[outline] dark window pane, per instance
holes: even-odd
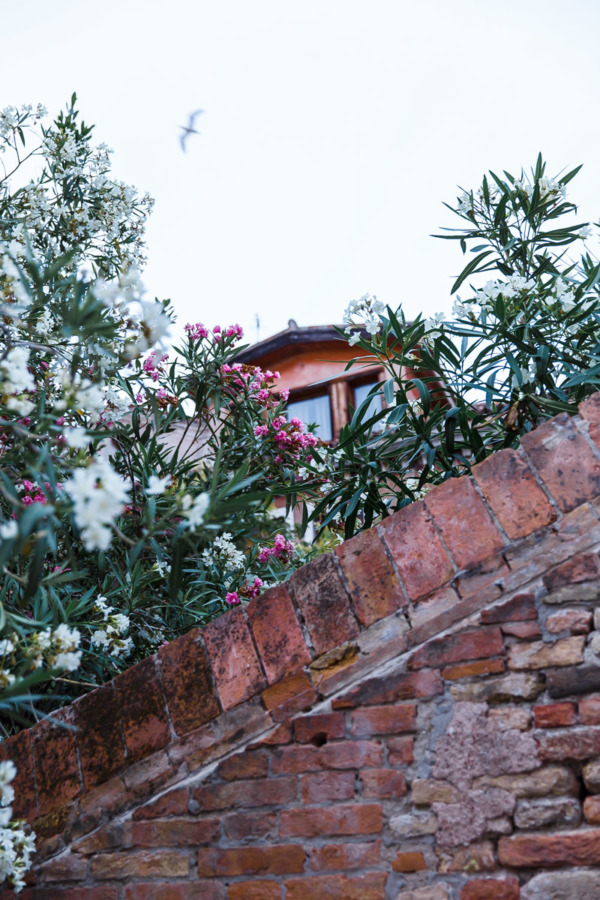
[[[288,402],[286,410],[288,420],[294,417],[301,419],[305,424],[316,423],[315,434],[324,441],[330,441],[332,438],[332,427],[329,395],[325,394],[297,401]]]
[[[372,382],[354,387],[355,409],[364,401],[372,389],[377,386],[380,382]],[[382,408],[382,398],[380,393],[372,398],[362,417],[363,422],[368,420],[368,418],[379,412]],[[375,430],[378,431],[382,429],[381,421],[375,425]]]

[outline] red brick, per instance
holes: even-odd
[[[129,885],[124,888],[123,900],[227,900],[227,888],[217,882],[203,880],[192,882],[176,882],[172,881],[159,883],[153,882],[134,885]],[[79,900],[79,898],[69,897],[69,900]],[[280,900],[278,894],[276,900]]]
[[[162,681],[167,701],[171,721],[177,735],[183,735],[205,724],[219,714],[220,709],[213,685],[209,662],[201,640],[201,633],[199,629],[194,629],[185,635],[176,639],[159,651]]]
[[[296,719],[294,723],[294,734],[295,740],[299,743],[305,743],[314,742],[318,745],[321,738],[324,737],[328,740],[345,737],[345,719],[343,713],[328,713],[326,714],[303,716]]]
[[[74,881],[82,881],[85,879],[89,860],[74,854],[68,854],[57,859],[53,859],[44,864],[37,873],[36,880],[41,882]]]
[[[371,736],[377,734],[396,734],[416,730],[416,705],[384,706],[379,706],[356,710],[351,715],[351,734],[356,737]]]
[[[262,699],[266,708],[271,714],[274,721],[280,721],[296,714],[310,709],[317,699],[317,693],[309,676],[304,671],[299,671],[268,687],[262,694]]]
[[[548,591],[552,591],[563,586],[584,583],[591,581],[596,582],[600,577],[600,571],[598,557],[596,553],[582,553],[567,560],[543,576],[543,582]]]
[[[553,704],[537,706],[533,706],[534,721],[535,727],[542,728],[554,728],[576,724],[577,720],[576,708],[574,703],[566,702]]]
[[[579,415],[588,423],[589,431],[589,436],[600,449],[600,392],[596,392],[585,401],[579,405]]]
[[[457,662],[491,657],[503,654],[504,648],[500,627],[481,627],[475,630],[459,632],[448,636],[432,640],[414,652],[408,663],[410,669],[415,669],[427,666],[434,666],[445,665]]]
[[[405,795],[407,791],[405,779],[403,774],[392,769],[364,769],[361,774],[361,778],[363,786],[363,796],[366,798],[393,799],[401,797]]]
[[[374,872],[358,876],[350,877],[343,875],[318,876],[292,880],[286,880],[286,900],[331,900],[383,900],[385,884],[387,877],[386,873],[380,872]]]
[[[270,881],[253,881],[251,882],[240,882],[230,885],[228,896],[229,900],[281,900],[282,885],[276,882]]]
[[[414,739],[411,737],[388,738],[387,743],[389,755],[389,763],[395,766],[411,764],[414,760]]]
[[[360,622],[365,627],[393,613],[398,609],[406,605],[406,600],[391,563],[383,547],[375,529],[371,529],[340,545],[335,550]]]
[[[77,885],[70,888],[68,894],[68,900],[117,900],[119,893],[119,887],[106,885],[93,887],[85,887]],[[55,888],[49,886],[45,886],[37,890],[26,890],[18,894],[11,894],[7,896],[6,900],[12,900],[13,896],[17,900],[65,900],[65,891],[63,887]]]
[[[518,621],[530,621],[537,620],[537,614],[534,595],[530,593],[522,593],[516,595],[509,600],[488,609],[482,610],[480,616],[482,624],[487,625]]]
[[[425,502],[454,560],[460,569],[471,567],[502,549],[504,542],[493,522],[483,502],[475,490],[469,478],[465,476],[461,478],[452,478],[434,488],[427,496]]]
[[[164,699],[156,668],[156,657],[149,657],[117,676],[113,682],[116,694],[123,734],[126,743],[128,764],[137,761],[166,746],[170,739],[170,732]]]
[[[31,749],[32,729],[25,729],[16,735],[0,743],[0,761],[12,760],[17,769],[16,775],[12,783],[15,795],[11,806],[14,818],[21,818],[31,821],[36,818],[38,814],[33,759]]]
[[[251,838],[263,838],[276,836],[278,829],[277,813],[260,812],[248,813],[239,812],[223,819],[225,833],[230,840],[241,841]]]
[[[408,851],[404,852],[400,851],[397,854],[392,864],[393,871],[408,873],[426,870],[427,866],[423,853],[418,851]]]
[[[258,745],[251,745],[252,747],[257,746],[270,746],[290,743],[292,738],[292,724],[289,722],[282,722],[268,737],[261,740]]]
[[[258,778],[267,776],[268,772],[268,756],[266,751],[259,750],[247,751],[239,753],[223,761],[217,768],[217,776],[223,780],[230,781],[239,779]]]
[[[577,831],[530,835],[520,835],[500,838],[498,849],[499,860],[502,865],[517,868],[541,868],[565,866],[591,866],[600,864],[600,830]]]
[[[77,729],[75,735],[83,778],[86,792],[104,782],[124,768],[125,764],[125,748],[120,728],[117,699],[112,684],[107,684],[82,697],[72,704],[73,722]]]
[[[581,760],[590,759],[600,754],[600,728],[587,727],[574,729],[554,735],[542,732],[537,736],[538,750],[540,758],[543,762],[550,761],[562,761],[570,759]]]
[[[261,691],[266,683],[242,609],[238,607],[215,619],[206,626],[203,634],[222,706],[226,710],[231,709]]]
[[[549,615],[546,621],[546,629],[552,634],[558,634],[564,631],[568,631],[572,634],[588,634],[592,629],[592,612],[587,610],[573,609],[565,609]]]
[[[302,790],[302,798],[305,803],[311,803],[353,800],[356,788],[356,777],[354,772],[327,772],[304,775],[301,780]]]
[[[367,680],[341,697],[332,701],[332,709],[343,709],[366,705],[373,705],[433,696],[443,693],[444,687],[438,670],[423,670],[418,672],[397,674],[372,678]]]
[[[198,850],[198,872],[201,877],[256,875],[276,875],[300,873],[304,870],[306,852],[300,844],[280,845],[248,847],[242,847],[231,849]]]
[[[460,895],[460,900],[519,900],[520,896],[520,888],[518,879],[514,875],[497,879],[474,879],[467,883],[462,889]]]
[[[194,846],[208,844],[218,839],[220,833],[219,820],[215,818],[211,819],[192,819],[170,818],[163,821],[139,821],[126,823],[123,845],[141,848],[185,846]]]
[[[310,662],[311,657],[304,640],[289,593],[283,584],[272,588],[260,597],[247,605],[246,612],[267,677],[269,685],[276,682]]]
[[[214,785],[203,785],[194,789],[193,794],[194,799],[198,802],[202,811],[227,810],[231,808],[251,808],[265,806],[285,805],[297,799],[298,786],[296,778],[279,778],[236,782]]]
[[[354,804],[350,805],[337,805],[333,807],[302,808],[282,811],[280,821],[280,835],[290,837],[317,837],[321,835],[332,836],[347,836],[379,833],[383,828],[382,810],[380,804]]]
[[[77,756],[74,735],[72,730],[46,719],[36,725],[31,731],[33,757],[35,763],[39,810],[39,814],[43,816],[74,799],[82,792],[80,784]],[[68,709],[52,713],[53,719],[68,722]]]
[[[312,642],[317,654],[323,653],[355,637],[360,630],[352,612],[346,592],[335,566],[333,555],[327,554],[314,560],[294,573],[288,583],[292,588],[294,597],[304,618]]]
[[[584,816],[587,823],[593,825],[600,825],[600,796],[589,796],[584,800],[583,809]]]
[[[167,850],[162,851],[120,852],[99,854],[91,860],[90,873],[91,877],[100,880],[119,880],[129,878],[175,877],[184,877],[189,875],[190,859],[186,853]]]
[[[579,701],[579,714],[580,720],[583,725],[600,725],[600,695],[591,695]]]
[[[455,680],[466,677],[481,676],[491,674],[497,674],[505,671],[505,664],[503,660],[499,659],[493,659],[491,660],[480,660],[456,665],[442,670],[442,677],[447,680]]]
[[[526,536],[538,529],[548,525],[556,519],[556,513],[537,483],[531,470],[523,458],[511,448],[497,451],[473,468],[472,473],[486,500],[509,538],[515,540]]]
[[[134,811],[133,816],[133,820],[146,820],[165,817],[182,815],[187,814],[189,798],[189,789],[187,788],[176,788],[166,793],[142,807]]]
[[[563,413],[544,423],[522,438],[521,445],[531,460],[563,513],[569,511],[600,494],[600,460],[596,457],[583,436],[577,430],[571,418],[567,413]]]
[[[107,850],[120,848],[121,844],[121,826],[111,823],[109,823],[71,846],[74,853],[89,856]]]
[[[311,870],[315,872],[334,870],[349,871],[355,869],[380,865],[381,840],[377,840],[369,843],[352,843],[332,844],[311,848],[309,857]]]
[[[415,600],[431,592],[447,582],[454,576],[454,570],[423,501],[417,501],[384,520],[380,527],[383,538],[391,553],[410,598]]]
[[[532,640],[541,637],[542,634],[538,622],[529,621],[531,622],[520,622],[506,623],[500,626],[503,634],[515,637],[521,640]]]
[[[274,775],[315,771],[326,769],[359,769],[365,767],[379,767],[383,761],[383,747],[378,741],[366,741],[352,742],[335,742],[318,748],[310,745],[283,747],[274,750],[272,760],[272,771]]]

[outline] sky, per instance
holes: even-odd
[[[75,0],[1,0],[3,48],[0,58],[0,106],[42,102],[54,115],[76,90],[85,122],[96,124],[96,139],[114,147],[113,175],[153,195],[157,202],[147,228],[148,264],[143,278],[151,295],[171,298],[181,326],[189,321],[225,325],[239,321],[249,340],[262,339],[286,327],[291,317],[301,326],[339,322],[349,301],[367,292],[411,315],[450,310],[452,279],[465,265],[458,245],[430,237],[442,227],[461,224],[442,204],[455,202],[458,187],[478,187],[484,171],[529,168],[541,150],[551,175],[584,163],[568,194],[580,207],[579,221],[598,221],[600,214],[600,68],[598,53],[600,4],[595,0],[395,0],[108,0],[92,4]],[[179,128],[198,107],[204,110],[182,153]]]

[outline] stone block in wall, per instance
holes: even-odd
[[[539,800],[519,800],[514,815],[515,826],[522,830],[533,830],[550,826],[567,827],[577,827],[581,821],[581,807],[579,801],[573,798],[550,798]]]
[[[535,875],[521,888],[521,900],[597,900],[600,896],[600,872],[589,870],[584,871],[548,872]]]

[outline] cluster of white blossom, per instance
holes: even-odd
[[[5,761],[0,763],[0,884],[9,881],[17,894],[25,887],[24,875],[31,867],[31,861],[35,848],[35,841],[36,837],[34,833],[26,834],[23,828],[24,823],[17,821],[12,821],[12,810],[10,806],[14,798],[14,790],[11,783],[15,778],[17,771],[13,761]]]
[[[14,346],[6,352],[0,361],[0,395],[5,397],[4,404],[10,409],[21,415],[27,415],[33,408],[34,404],[28,397],[22,396],[27,392],[35,391],[35,382],[29,367],[29,352],[27,348],[22,346]]]
[[[360,339],[360,331],[365,330],[371,335],[377,334],[381,327],[381,315],[385,310],[385,304],[377,300],[376,296],[366,293],[361,297],[350,302],[344,313],[343,322],[346,326],[345,333],[349,338],[348,343],[354,346]]]
[[[210,495],[205,492],[199,494],[194,498],[189,494],[185,494],[181,501],[181,507],[187,520],[189,526],[192,530],[197,528],[202,524],[210,502]]]
[[[232,535],[229,533],[224,533],[215,539],[210,548],[204,550],[202,554],[203,563],[208,566],[215,566],[225,571],[230,570],[239,570],[244,568],[246,564],[246,557],[244,553],[236,548],[231,539]]]
[[[566,186],[559,181],[545,176],[544,176],[533,182],[522,178],[514,182],[514,189],[525,193],[529,200],[532,198],[536,185],[538,187],[540,198],[543,200],[554,197],[563,199],[566,198]]]
[[[90,644],[98,648],[103,652],[115,658],[124,657],[130,654],[134,647],[133,640],[129,637],[123,637],[129,629],[130,623],[129,617],[121,613],[115,612],[115,608],[109,605],[105,597],[99,596],[95,603],[95,611],[103,616],[104,626],[95,630],[92,634]]]
[[[76,524],[81,530],[83,542],[86,550],[106,550],[111,542],[111,527],[114,521],[123,511],[128,499],[128,489],[122,477],[114,471],[108,460],[95,457],[87,467],[76,469],[69,481],[65,483],[64,488],[73,501],[73,510]]]

